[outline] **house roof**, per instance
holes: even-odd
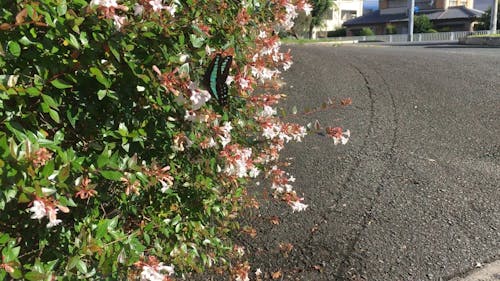
[[[423,10],[414,14],[419,15],[425,15],[432,21],[444,20],[463,19],[474,19],[480,17],[484,12],[478,10],[472,9],[467,8],[463,6],[459,6],[455,7],[451,7],[447,9]],[[380,9],[372,13],[361,16],[344,22],[343,26],[349,26],[364,25],[384,23],[401,22],[408,22],[408,17],[405,13],[395,14],[380,14]]]

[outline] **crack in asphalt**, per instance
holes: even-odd
[[[347,252],[344,256],[334,276],[338,281],[346,280],[347,277],[350,280],[358,280],[363,277],[359,276],[360,268],[356,270],[352,267],[353,262],[352,261],[353,257],[356,252],[356,247],[360,241],[362,235],[365,231],[374,217],[373,212],[378,201],[383,191],[383,185],[382,183],[387,176],[391,166],[395,165],[393,161],[397,139],[398,126],[399,120],[394,96],[387,81],[380,75],[376,75],[382,80],[391,101],[391,105],[393,113],[392,128],[392,134],[391,143],[387,153],[383,154],[388,155],[387,166],[383,173],[379,177],[379,182],[375,191],[375,197],[370,200],[370,207],[363,216],[359,224],[361,227],[349,244]],[[361,75],[365,82],[365,86],[368,91],[370,102],[370,123],[367,134],[365,134],[362,152],[366,151],[365,147],[368,139],[372,132],[375,115],[375,105],[374,90],[371,86],[368,74],[364,72],[357,66],[351,63],[348,64],[357,71]],[[359,167],[361,160],[359,160],[356,164],[346,181],[342,186],[346,187],[354,172]]]

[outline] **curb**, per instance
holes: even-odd
[[[486,36],[482,37],[468,37],[460,38],[459,41],[460,44],[471,45],[493,46],[500,46],[500,37],[489,37]]]
[[[481,266],[481,268],[476,269],[470,272],[464,277],[457,277],[450,280],[448,281],[500,281],[500,260],[499,260],[489,264]]]

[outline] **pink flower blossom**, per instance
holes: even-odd
[[[308,205],[304,204],[299,201],[293,201],[289,203],[292,208],[292,212],[298,211],[297,212],[303,211],[307,209]],[[299,198],[302,200],[303,200],[303,198]]]
[[[306,15],[310,15],[313,9],[311,5],[309,3],[305,3],[302,9],[305,13]]]
[[[175,3],[169,6],[166,6],[165,9],[169,12],[172,17],[175,17],[175,14],[177,10],[177,6]]]
[[[56,206],[57,202],[51,199],[41,198],[42,199],[37,199],[32,202],[32,207],[28,210],[33,213],[30,218],[35,219],[41,219],[47,216],[49,220],[49,222],[46,226],[48,229],[59,224],[62,222],[60,219],[57,219],[57,214],[59,210],[58,207],[59,205]],[[61,207],[65,213],[70,210],[66,207],[61,206]]]
[[[258,115],[260,117],[266,118],[267,117],[271,117],[275,115],[276,115],[277,111],[273,108],[271,106],[265,105],[263,109]]]
[[[350,136],[350,132],[351,131],[347,130],[344,132],[341,127],[327,127],[326,129],[327,135],[333,138],[335,146],[336,145],[340,143],[344,145],[348,142]]]
[[[92,0],[90,3],[91,6],[101,6],[107,8],[117,8],[118,6],[116,0]]]
[[[280,74],[280,71],[276,70],[272,70],[266,67],[258,67],[252,66],[252,74],[255,78],[260,80],[262,83],[263,81],[272,79],[275,75]]]
[[[188,87],[191,93],[190,99],[191,103],[191,107],[193,110],[197,110],[201,108],[208,100],[210,100],[211,96],[209,92],[205,90],[199,89],[195,83],[191,82]]]
[[[156,264],[150,265],[145,264],[142,266],[142,270],[140,276],[140,280],[143,281],[162,281],[171,280],[168,276],[174,274],[174,267],[173,265],[167,266],[160,262]]]
[[[121,29],[125,23],[127,18],[124,16],[122,16],[114,15],[113,18],[115,26],[117,30],[121,30]]]
[[[29,210],[30,212],[34,212],[33,213],[31,216],[32,219],[41,219],[46,216],[47,212],[46,213],[45,205],[42,201],[38,200],[34,200],[36,201],[33,201],[33,205]]]
[[[149,1],[149,3],[151,6],[154,12],[157,12],[165,8],[165,6],[163,6],[162,0],[153,0]]]
[[[252,157],[252,148],[243,148],[237,144],[227,145],[224,150],[220,152],[221,157],[225,160],[226,164],[223,172],[228,175],[236,177],[241,178],[252,176],[256,177],[259,172],[253,162]]]

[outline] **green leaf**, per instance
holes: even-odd
[[[123,176],[123,174],[121,172],[117,171],[112,171],[106,170],[108,171],[102,171],[100,172],[103,177],[107,179],[115,181],[119,181]]]
[[[57,123],[60,123],[60,119],[59,115],[57,111],[53,109],[49,109],[49,114],[52,119]]]
[[[9,41],[8,45],[7,43],[7,48],[9,52],[13,55],[17,57],[19,57],[21,53],[21,48],[19,44],[17,42],[13,41]]]
[[[57,6],[57,12],[59,16],[62,16],[66,14],[67,10],[67,5],[65,0],[61,1]]]
[[[30,40],[25,36],[22,37],[22,38],[17,41],[23,45],[28,46],[26,45],[36,44]]]
[[[35,87],[29,87],[31,88],[27,88],[26,91],[29,95],[34,97],[35,96],[39,96],[41,93],[39,89]]]
[[[179,74],[182,78],[183,74],[189,76],[190,69],[189,64],[190,63],[184,63],[179,69]]]
[[[2,257],[3,263],[8,263],[16,260],[18,256],[20,251],[20,247],[16,247],[12,248],[4,248],[2,251]]]
[[[76,267],[76,266],[80,260],[80,257],[78,256],[74,256],[70,258],[67,265],[67,269],[68,271]]]
[[[12,278],[17,279],[21,279],[23,277],[22,274],[21,270],[19,268],[15,268],[14,271],[15,272],[9,273]]]
[[[68,35],[70,36],[70,41],[69,39],[70,46],[71,44],[74,48],[79,49],[82,47],[80,45],[77,38],[72,34]]]
[[[107,150],[106,150],[101,154],[100,154],[97,160],[97,166],[98,168],[102,168],[106,166],[109,161],[109,158],[107,154]]]
[[[99,68],[95,67],[91,67],[90,70],[91,74],[96,78],[96,80],[107,88],[109,88],[111,84],[108,79],[104,76]],[[98,94],[99,96],[99,93]]]
[[[83,274],[87,274],[87,267],[86,263],[81,260],[79,260],[76,265],[77,270]]]
[[[0,235],[0,244],[5,244],[8,240],[9,242],[10,236],[8,234],[4,234]]]
[[[121,136],[128,136],[129,132],[128,129],[124,123],[120,123],[119,126],[118,131]]]
[[[99,90],[98,89],[97,96],[98,94],[98,99],[101,100],[105,97],[108,91],[106,90],[101,90],[103,89]]]
[[[24,275],[24,277],[26,280],[33,281],[37,281],[44,280],[45,278],[45,274],[39,272],[33,271],[31,271]]]
[[[42,94],[42,98],[45,103],[52,108],[57,109],[59,105],[51,96],[46,95]]]
[[[109,44],[109,48],[111,52],[118,62],[122,61],[121,60],[121,57],[119,52],[116,50],[115,45],[116,44],[113,43]]]
[[[98,224],[96,231],[96,239],[100,239],[106,235],[108,231],[109,220],[101,220]]]
[[[203,44],[205,40],[205,39],[201,37],[197,37],[196,35],[192,34],[191,33],[190,38],[191,44],[196,48],[200,48]]]
[[[87,33],[85,32],[81,32],[80,37],[80,41],[85,48],[89,46],[89,42],[87,37]]]
[[[59,89],[63,89],[72,88],[73,86],[68,84],[64,81],[59,79],[54,79],[56,80],[52,80],[51,83],[53,86]]]
[[[57,175],[58,179],[59,182],[63,182],[69,177],[70,171],[70,164],[65,164],[67,165],[63,165],[59,170],[58,177]]]

